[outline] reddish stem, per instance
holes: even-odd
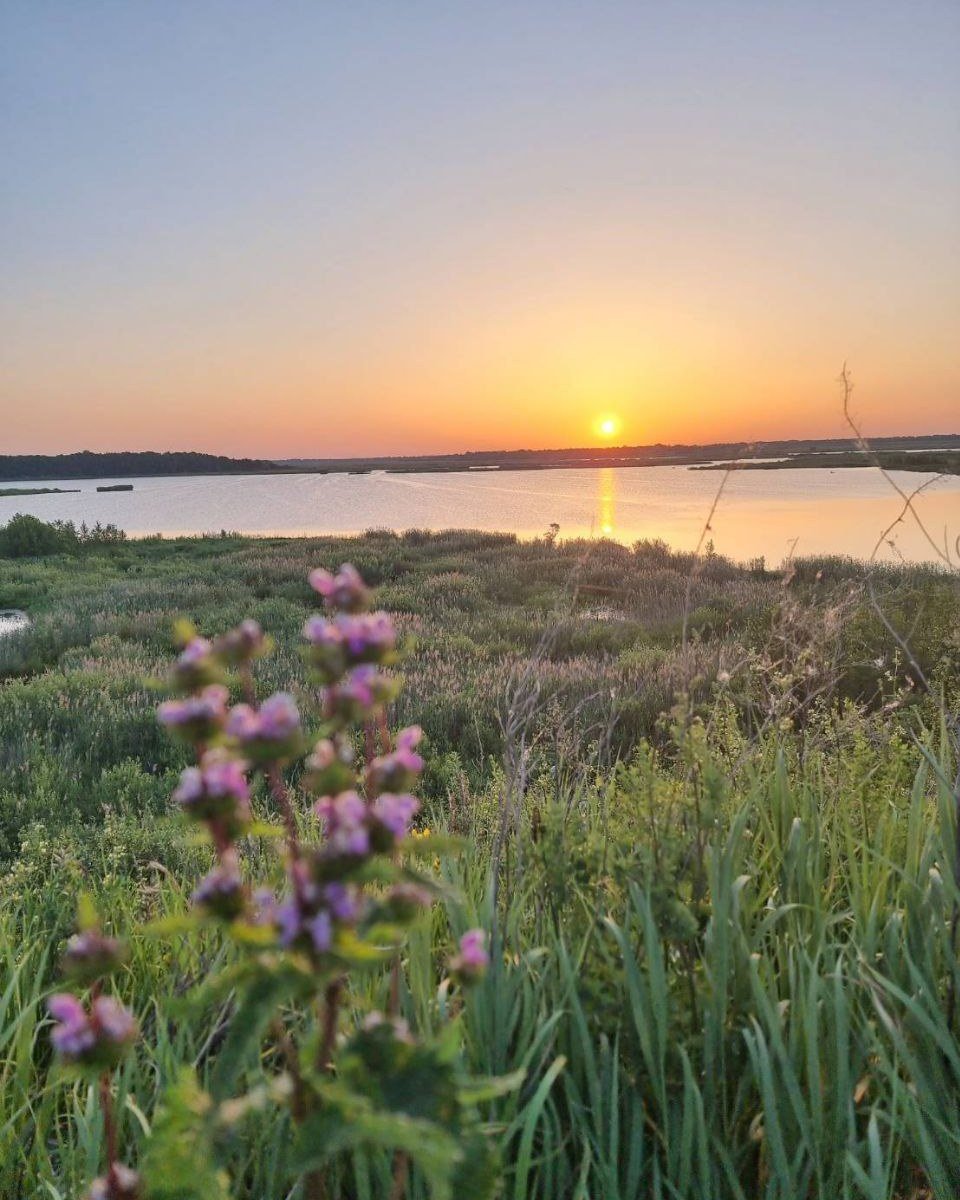
[[[286,832],[288,851],[293,862],[297,861],[300,856],[299,838],[295,812],[278,766],[274,764],[267,769],[267,777],[271,795],[281,812]]]
[[[103,1118],[107,1155],[108,1173],[112,1174],[115,1165],[118,1161],[118,1149],[116,1124],[114,1118],[113,1105],[110,1084],[110,1073],[106,1071],[101,1074],[99,1081],[99,1101]]]

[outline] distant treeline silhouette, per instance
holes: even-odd
[[[120,452],[98,453],[84,451],[61,455],[0,455],[0,481],[175,475],[186,474],[241,473],[275,471],[278,465],[267,460],[245,458],[239,459],[197,452]]]

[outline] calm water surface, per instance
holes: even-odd
[[[19,511],[43,518],[116,524],[132,535],[236,531],[252,534],[311,534],[360,532],[370,528],[425,529],[470,528],[539,536],[555,521],[562,537],[605,536],[629,543],[639,538],[661,537],[678,548],[695,547],[724,475],[680,466],[434,474],[193,476],[118,480],[46,481],[25,485],[81,488],[74,494],[0,498],[0,524]],[[867,557],[884,529],[896,518],[903,504],[875,468],[738,471],[728,477],[709,531],[717,550],[741,561],[761,555],[776,564],[796,545],[796,554],[839,553]],[[960,476],[935,481],[914,503],[931,533],[956,562],[960,520]],[[928,561],[936,556],[909,515],[890,535],[896,547],[883,546],[880,557]],[[929,477],[917,473],[897,472],[893,477],[909,493]],[[133,492],[96,493],[97,484],[133,482]]]

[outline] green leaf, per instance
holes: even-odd
[[[321,1088],[325,1103],[322,1110],[310,1116],[299,1129],[290,1157],[291,1168],[299,1175],[320,1168],[336,1154],[346,1149],[364,1147],[406,1153],[425,1175],[432,1188],[434,1200],[450,1200],[455,1170],[463,1157],[457,1138],[435,1122],[412,1117],[404,1113],[379,1110],[369,1101],[337,1083],[328,1083]]]
[[[175,1085],[169,1088],[157,1113],[142,1163],[142,1172],[148,1200],[229,1200],[227,1175],[215,1163],[211,1123],[212,1105],[209,1096],[201,1090],[192,1072],[184,1067]]]
[[[299,991],[303,985],[301,974],[278,968],[254,981],[244,995],[230,1023],[228,1035],[218,1056],[211,1080],[211,1089],[215,1097],[222,1098],[229,1094],[247,1061],[253,1054],[274,1017],[279,1004]]]
[[[522,1068],[509,1074],[496,1077],[479,1077],[471,1078],[459,1083],[457,1091],[460,1103],[465,1106],[473,1106],[503,1097],[519,1089],[528,1073]]]

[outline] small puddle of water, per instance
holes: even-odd
[[[20,610],[8,609],[0,609],[0,637],[19,632],[29,627],[30,621],[27,615]]]

